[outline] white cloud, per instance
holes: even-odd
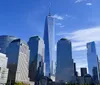
[[[55,19],[61,20],[65,19],[63,17],[56,14],[53,16]]]
[[[75,3],[78,3],[83,1],[85,0],[76,0]]]
[[[86,5],[91,6],[93,4],[91,3],[86,3]]]
[[[77,0],[74,2],[77,3],[84,2],[85,1],[85,2],[89,0]]]
[[[68,38],[72,40],[72,46],[74,51],[85,50],[86,50],[86,45],[87,43],[92,41],[99,42],[100,42],[100,27],[93,27],[95,28],[91,28],[79,30],[69,33],[63,33],[61,34],[61,33],[57,35],[61,35],[66,36],[66,38]]]
[[[60,23],[57,23],[55,24],[61,28],[64,28],[65,26]]]

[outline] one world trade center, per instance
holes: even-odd
[[[55,28],[54,30],[55,26],[54,23],[55,25],[55,20],[53,16],[50,15],[50,12],[48,16],[46,16],[45,22],[44,33],[44,37],[45,51],[45,58],[44,56],[45,62],[45,66],[46,64],[45,69],[45,76],[50,76],[51,73],[52,75],[51,71],[50,67],[51,69],[51,61],[54,56],[55,58],[55,44],[54,46],[55,42],[55,34],[54,36],[55,32]]]

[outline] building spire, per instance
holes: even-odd
[[[49,14],[47,15],[51,16],[51,1],[49,4]]]

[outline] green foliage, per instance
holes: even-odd
[[[13,85],[23,85],[23,83],[22,82],[18,82]]]
[[[13,85],[28,85],[30,84],[21,83],[23,82],[18,82]]]

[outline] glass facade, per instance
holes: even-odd
[[[43,70],[44,66],[43,68],[44,64],[43,66],[44,58],[44,48],[45,50],[44,45],[44,41],[40,38],[37,36],[33,36],[35,37],[31,37],[28,42],[29,47],[30,51],[30,59],[29,64],[30,62],[29,67],[29,76],[31,81],[35,81],[39,79],[43,74],[44,68]]]
[[[49,16],[46,17],[45,23],[44,36],[45,50],[45,56],[44,60],[45,58],[46,67],[46,71],[45,75],[48,76],[50,76],[51,71],[50,73],[51,63],[52,56],[53,57],[55,57],[55,44],[54,46],[55,42],[54,39],[55,41],[54,36],[55,38],[54,33],[54,23],[55,25],[54,21],[55,23],[54,17],[53,17],[49,15]]]
[[[74,65],[72,57],[72,49],[71,42],[69,40],[62,38],[62,39],[58,41],[57,46],[57,60],[56,75],[56,81],[64,80],[62,81],[67,82],[71,81],[71,80],[74,75]]]
[[[87,43],[87,60],[88,60],[88,71],[89,71],[89,73],[92,77],[94,73],[93,70],[94,70],[94,68],[97,68],[97,74],[96,74],[98,77],[97,79],[100,77],[98,76],[98,61],[97,61],[96,47],[95,47],[95,42],[90,42],[90,43]],[[96,69],[95,70],[96,70]],[[96,73],[96,72],[95,72]],[[95,79],[96,79],[96,78]]]
[[[7,52],[6,52],[8,59],[8,66],[7,67],[9,68],[8,81],[22,82],[26,83],[27,82],[28,84],[29,80],[28,75],[29,61],[29,51],[30,53],[28,45],[23,41],[19,39],[15,39],[17,40],[13,40],[9,45],[7,48]]]
[[[18,39],[17,38],[13,36],[3,35],[1,36],[0,37],[0,52],[6,54],[6,49],[11,41],[16,40],[14,39]]]

